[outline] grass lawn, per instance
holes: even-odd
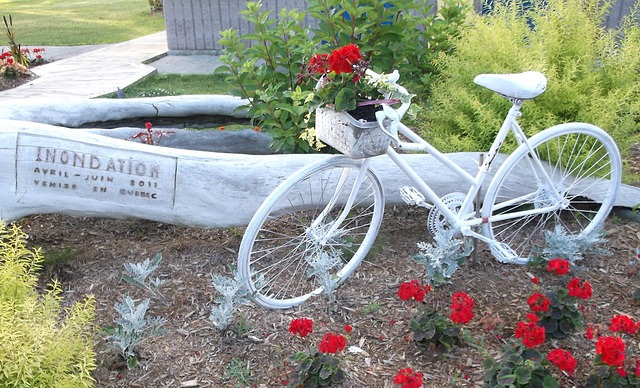
[[[13,30],[16,42],[24,46],[55,46],[95,44],[120,42],[165,30],[163,14],[149,15],[150,7],[147,0],[112,0],[108,1],[94,0],[0,0],[0,13],[5,16],[11,15],[13,19]],[[5,39],[3,39],[1,45],[6,45]]]
[[[225,80],[225,76],[220,74],[191,74],[187,75],[173,74],[165,74],[161,75],[151,75],[122,90],[125,98],[153,97],[177,95],[210,94],[228,94],[234,85],[230,84]],[[117,98],[116,93],[110,93],[104,97],[113,98]]]

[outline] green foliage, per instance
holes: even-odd
[[[561,122],[578,121],[592,123],[606,130],[615,140],[623,151],[631,144],[640,140],[638,121],[640,117],[640,53],[640,28],[628,21],[618,30],[606,30],[600,23],[610,3],[591,0],[541,0],[532,2],[530,9],[523,10],[521,1],[504,3],[494,2],[495,8],[490,15],[474,17],[463,30],[451,55],[439,56],[437,64],[442,68],[440,81],[434,87],[429,109],[423,111],[422,135],[435,146],[445,152],[487,150],[493,140],[510,105],[507,100],[473,83],[473,78],[480,73],[505,73],[537,70],[545,74],[548,80],[548,90],[533,101],[527,101],[523,106],[522,126],[529,136]],[[506,144],[506,150],[513,150],[517,144],[511,138]]]
[[[547,337],[559,338],[563,338],[572,333],[583,329],[583,318],[582,313],[578,310],[575,297],[569,295],[567,288],[560,288],[545,292],[544,295],[549,299],[550,303],[549,309],[545,312],[537,312],[536,314],[540,320],[537,326],[544,327]]]
[[[453,0],[445,0],[442,7],[435,12],[433,3],[427,1],[401,0],[393,1],[393,6],[386,0],[365,1],[361,0],[310,0],[307,10],[310,16],[318,20],[318,28],[314,30],[314,40],[324,43],[321,51],[328,53],[345,45],[352,43],[359,47],[364,59],[370,62],[370,67],[377,72],[391,73],[395,68],[401,75],[401,83],[412,93],[424,98],[428,95],[432,83],[437,78],[438,70],[432,61],[441,53],[446,54],[452,51],[452,42],[459,34],[460,27],[464,23],[468,6],[465,2]]]
[[[410,329],[413,330],[413,340],[423,345],[432,344],[436,346],[441,345],[445,347],[447,351],[452,350],[456,343],[460,342],[461,328],[452,323],[451,320],[437,314],[435,310],[426,309],[416,313],[412,318],[409,324]]]
[[[43,251],[42,254],[43,258],[42,263],[44,265],[52,265],[70,260],[76,257],[78,251],[72,248],[64,248],[64,249],[53,251]]]
[[[346,378],[346,374],[339,366],[339,359],[332,355],[323,353],[318,351],[309,354],[302,352],[297,352],[288,357],[288,362],[297,363],[297,365],[290,377],[287,387],[300,387],[302,386],[311,388],[315,387],[326,386],[333,384],[342,384]]]
[[[544,388],[558,388],[557,383],[545,366],[546,362],[544,357],[541,353],[534,349],[528,348],[520,343],[507,342],[504,346],[504,352],[500,360],[496,361],[491,358],[486,358],[483,362],[482,366],[485,371],[484,382],[484,387],[491,388],[503,387],[516,388],[523,387],[533,388],[537,387]]]
[[[226,65],[217,68],[215,72],[225,72],[229,74],[229,80],[238,84],[238,89],[233,90],[232,94],[249,99],[248,112],[274,140],[272,146],[287,152],[311,151],[309,144],[298,136],[307,127],[308,115],[304,102],[313,85],[298,84],[297,76],[300,72],[305,59],[310,57],[314,47],[308,28],[301,27],[305,13],[294,11],[281,10],[276,21],[270,15],[271,11],[261,12],[261,2],[246,2],[247,10],[240,12],[245,20],[253,25],[254,32],[238,36],[237,31],[231,30],[221,31],[222,37],[218,43],[225,47],[225,53],[220,60]]]
[[[13,27],[13,20],[11,15],[9,15],[9,21],[3,14],[3,19],[6,29],[6,33],[8,40],[9,45],[14,61],[21,65],[29,67],[29,59],[22,53],[20,45],[15,42],[14,34],[11,28]]]
[[[575,266],[578,260],[583,259],[586,254],[607,255],[612,255],[610,251],[604,248],[599,248],[595,245],[607,242],[601,229],[597,228],[587,234],[567,234],[566,230],[558,224],[553,232],[545,231],[545,245],[535,252],[539,255],[532,258],[527,264],[534,267],[544,267],[548,265],[548,261],[558,258],[567,260],[571,266]]]
[[[251,294],[245,286],[246,279],[240,279],[236,271],[233,271],[233,277],[229,278],[216,274],[211,274],[213,284],[216,289],[222,296],[215,299],[217,305],[213,306],[210,317],[209,318],[218,329],[223,330],[227,328],[229,321],[233,316],[233,314],[239,307],[250,303]],[[263,283],[262,278],[259,278],[256,284],[257,289],[261,287]],[[242,327],[242,321],[240,321],[240,327]]]
[[[272,146],[286,152],[314,152],[302,135],[315,124],[309,112],[309,97],[315,83],[298,82],[298,74],[313,55],[330,52],[334,49],[352,43],[357,44],[374,70],[389,72],[394,69],[400,70],[411,91],[426,94],[434,77],[435,68],[431,61],[439,52],[450,52],[452,38],[456,36],[465,17],[465,6],[455,0],[447,0],[438,15],[430,14],[431,6],[411,0],[396,0],[393,7],[385,6],[386,0],[363,1],[309,0],[308,15],[318,20],[318,28],[311,33],[310,28],[300,28],[305,12],[281,10],[276,21],[268,12],[260,12],[260,2],[248,2],[246,11],[241,12],[245,20],[253,25],[253,32],[240,36],[233,30],[222,31],[219,43],[226,48],[221,60],[225,65],[215,71],[229,74],[229,79],[239,86],[232,94],[249,99],[249,114],[274,139]],[[350,21],[345,20],[345,11],[350,15]]]
[[[464,239],[454,238],[450,232],[435,233],[435,242],[432,244],[423,242],[418,244],[420,252],[412,257],[415,261],[426,266],[426,276],[427,280],[430,284],[437,285],[447,283],[451,277],[472,251],[473,247],[469,239]]]
[[[331,273],[333,268],[340,265],[343,261],[341,257],[341,251],[333,250],[329,252],[318,251],[317,253],[308,255],[305,260],[309,265],[308,273],[307,274],[309,278],[313,277],[315,279],[319,286],[323,288],[323,292],[327,297],[330,303],[335,302],[335,291],[340,283],[340,279],[341,278]]]
[[[236,379],[235,387],[246,386],[252,386],[251,382],[257,380],[250,374],[254,371],[248,367],[248,361],[242,361],[238,359],[233,358],[227,367],[223,378],[227,379],[232,377]]]
[[[376,313],[380,311],[381,307],[380,303],[376,302],[371,302],[365,306],[362,311],[363,315],[366,316],[370,314]]]
[[[577,235],[567,234],[565,229],[561,225],[557,225],[554,232],[545,231],[545,246],[542,252],[543,256],[551,260],[557,258],[566,259],[572,266],[576,264],[576,261],[582,259],[584,255],[589,253],[603,255],[611,255],[612,253],[605,249],[596,248],[595,245],[606,242],[600,228],[596,228],[590,233],[586,234],[582,233]]]
[[[93,346],[93,333],[92,326],[95,314],[95,300],[91,297],[68,308],[62,308],[62,288],[55,281],[42,296],[36,290],[38,272],[41,268],[41,256],[39,251],[25,248],[26,235],[15,225],[7,226],[0,224],[0,387],[11,387],[69,388],[93,386],[93,380],[90,374],[96,367]]]
[[[128,273],[128,275],[123,275],[123,279],[127,282],[144,290],[155,296],[163,296],[159,291],[159,287],[166,282],[156,277],[154,280],[147,280],[147,277],[157,269],[162,258],[162,256],[159,252],[151,262],[148,257],[144,262],[135,264],[129,263],[124,264],[125,269]]]
[[[113,319],[117,325],[116,327],[109,326],[104,330],[108,335],[108,345],[114,349],[118,350],[127,363],[129,369],[134,368],[137,362],[137,358],[135,352],[135,347],[144,340],[166,333],[162,326],[167,320],[160,317],[145,317],[146,313],[148,309],[150,300],[146,299],[137,305],[130,295],[126,294],[123,298],[122,303],[116,303],[115,308],[121,317]]]
[[[155,11],[159,11],[163,10],[163,0],[148,0],[149,5],[152,12]]]
[[[635,372],[635,365],[631,364],[630,371],[623,377],[618,372],[619,369],[625,370],[624,366],[621,368],[614,366],[604,364],[601,359],[601,355],[596,355],[594,361],[595,371],[586,377],[585,384],[585,388],[619,388],[626,387],[635,388],[640,387],[640,379]],[[631,352],[627,351],[627,356],[630,356]]]

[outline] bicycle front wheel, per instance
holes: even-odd
[[[601,129],[590,124],[570,123],[556,126],[539,133],[529,140],[535,159],[524,143],[505,161],[496,174],[485,196],[482,217],[489,221],[482,225],[485,236],[510,249],[511,255],[506,261],[523,264],[533,257],[540,256],[545,244],[546,232],[554,232],[559,224],[568,235],[589,234],[601,226],[613,206],[621,182],[621,162],[619,152],[612,138]],[[491,218],[497,216],[514,217],[498,221]]]
[[[341,282],[352,273],[365,256],[373,243],[378,232],[384,209],[384,198],[381,184],[372,170],[363,171],[361,162],[339,156],[315,163],[299,171],[279,185],[259,208],[246,229],[239,251],[238,268],[239,274],[247,283],[256,303],[266,308],[286,308],[301,304],[312,295],[320,294],[323,290],[309,272],[309,259],[325,254],[340,258],[341,263],[331,269]],[[359,187],[354,187],[360,171],[364,172]],[[350,196],[353,200],[351,206],[347,207]]]

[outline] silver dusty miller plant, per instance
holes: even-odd
[[[119,351],[122,356],[127,362],[127,366],[131,369],[137,364],[137,358],[134,350],[137,345],[144,340],[166,333],[161,326],[167,321],[161,317],[145,317],[147,311],[149,306],[149,298],[145,299],[138,306],[128,293],[123,298],[122,303],[116,303],[114,307],[116,311],[120,314],[120,318],[115,318],[116,327],[106,327],[109,334],[108,341],[109,346]]]
[[[240,306],[249,304],[252,296],[251,292],[245,287],[246,279],[240,279],[236,271],[232,271],[233,279],[216,274],[211,274],[212,282],[215,288],[222,296],[215,300],[215,304],[212,308],[210,319],[216,327],[220,330],[226,329],[234,313]],[[260,276],[256,283],[256,287],[260,288],[264,282]]]
[[[412,257],[415,261],[426,266],[426,278],[429,283],[435,285],[444,283],[448,283],[450,278],[473,250],[473,246],[468,239],[454,238],[452,232],[447,231],[443,233],[437,233],[434,235],[435,241],[433,244],[423,242],[418,243],[419,253]]]
[[[574,235],[567,234],[566,230],[560,225],[556,225],[554,232],[549,231],[545,232],[545,246],[540,252],[542,257],[547,260],[552,260],[556,258],[562,258],[568,260],[570,265],[574,266],[577,260],[583,259],[584,255],[589,253],[601,255],[608,255],[612,254],[608,250],[600,248],[596,248],[595,245],[606,241],[602,236],[600,228],[594,229],[591,233]]]
[[[135,264],[129,263],[124,264],[125,269],[129,275],[123,275],[123,279],[129,283],[138,287],[146,291],[155,296],[162,296],[158,288],[166,282],[157,277],[153,280],[149,279],[147,282],[147,277],[157,269],[162,258],[162,254],[157,254],[151,262],[148,257],[144,262]]]
[[[340,279],[338,276],[332,274],[332,269],[342,263],[342,261],[340,252],[334,251],[328,252],[320,251],[306,257],[306,260],[310,267],[307,273],[308,277],[314,277],[316,281],[324,290],[324,294],[328,296],[329,302],[335,302],[335,296],[334,292],[339,285]]]

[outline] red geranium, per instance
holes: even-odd
[[[578,278],[573,278],[569,283],[567,287],[569,291],[569,295],[575,297],[585,299],[589,299],[592,295],[592,289],[588,281],[582,281]]]
[[[326,353],[336,353],[343,350],[346,345],[346,341],[344,337],[340,335],[336,335],[332,333],[327,333],[324,337],[322,341],[318,344],[318,348],[321,352]]]
[[[534,348],[541,344],[545,341],[545,332],[544,328],[536,326],[536,322],[529,322],[519,321],[515,333],[516,338],[521,338],[524,345],[530,348]]]
[[[425,289],[420,286],[418,280],[414,280],[410,282],[406,282],[402,283],[397,292],[397,294],[401,300],[407,300],[413,298],[417,301],[424,301],[424,296],[430,289],[430,285]]]
[[[550,260],[548,264],[547,269],[548,273],[553,271],[555,275],[563,275],[567,273],[569,269],[569,262],[566,260],[558,258],[557,258],[553,260]]]
[[[337,74],[346,73],[351,73],[353,69],[352,66],[354,64],[360,59],[362,59],[362,56],[358,47],[354,44],[350,44],[339,49],[334,50],[328,58],[329,66],[329,71]]]
[[[325,74],[328,70],[328,54],[319,54],[313,57],[312,57],[308,65],[309,71],[313,73],[318,73]]]
[[[622,367],[625,357],[625,343],[621,338],[617,337],[606,336],[604,337],[598,337],[596,344],[596,354],[601,355],[602,362],[608,365]]]
[[[301,338],[303,338],[310,333],[312,333],[312,327],[313,323],[311,320],[304,318],[300,318],[292,321],[290,325],[289,332],[295,335],[300,334]]]
[[[474,302],[467,294],[462,292],[458,292],[452,296],[452,304],[450,307],[453,311],[450,316],[453,322],[463,324],[468,323],[474,316],[473,312]]]
[[[533,312],[546,312],[550,305],[549,299],[540,293],[534,293],[526,300]]]
[[[394,378],[394,384],[402,384],[402,388],[418,388],[422,387],[423,383],[422,375],[421,373],[413,372],[411,368],[407,368],[405,369],[401,369],[398,374]]]
[[[616,332],[623,331],[631,335],[634,335],[638,329],[635,322],[627,316],[623,315],[615,315],[611,320],[611,324],[609,328],[611,331]]]
[[[547,355],[547,360],[556,365],[560,369],[567,372],[571,376],[573,376],[577,362],[577,360],[573,357],[569,351],[565,351],[561,349],[554,349]]]

